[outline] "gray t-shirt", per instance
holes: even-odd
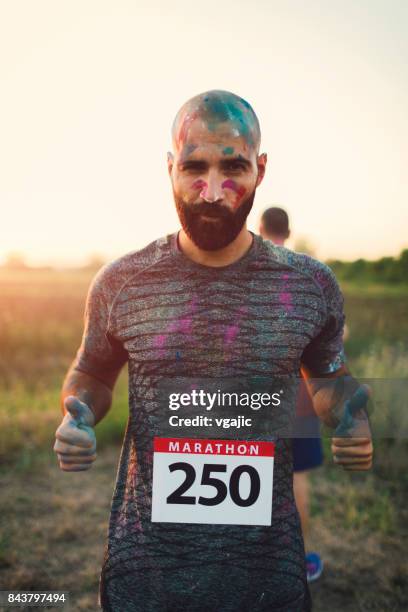
[[[310,602],[305,573],[304,550],[300,524],[293,497],[291,440],[277,439],[273,483],[272,526],[171,523],[151,522],[153,437],[157,434],[154,417],[164,408],[157,400],[158,387],[163,379],[201,375],[216,379],[253,376],[298,376],[301,364],[306,364],[316,375],[336,371],[344,362],[342,338],[344,321],[343,299],[334,275],[328,267],[307,255],[295,253],[254,235],[251,247],[243,257],[231,265],[215,268],[193,262],[181,252],[176,232],[153,242],[143,249],[129,253],[102,268],[93,280],[87,297],[83,338],[74,366],[111,386],[117,372],[127,361],[129,373],[129,416],[121,453],[112,503],[108,537],[100,583],[100,599],[103,610],[118,612],[208,611],[309,610]]]

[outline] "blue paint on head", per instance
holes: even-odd
[[[252,146],[259,142],[260,138],[260,132],[259,123],[254,111],[248,102],[242,98],[230,92],[221,90],[213,90],[203,95],[199,96],[198,111],[206,123],[209,131],[216,131],[221,123],[230,123],[233,128]]]
[[[232,155],[234,151],[234,148],[232,147],[225,147],[222,152],[225,155]]]
[[[204,97],[204,107],[201,114],[205,120],[210,131],[216,131],[220,123],[231,123],[241,136],[243,136],[248,143],[254,144],[254,136],[255,118],[254,113],[249,112],[249,107],[248,103],[244,104],[244,100],[237,96],[228,92],[216,91]]]
[[[197,145],[191,144],[184,144],[181,154],[181,157],[184,158],[188,157],[197,147]]]
[[[214,132],[218,130],[222,124],[229,124],[229,129],[234,132],[236,136],[242,136],[251,147],[256,147],[258,151],[261,136],[259,123],[255,113],[250,104],[242,98],[231,92],[220,90],[211,90],[198,95],[188,100],[178,112],[174,121],[172,131],[173,139],[177,141],[177,136],[179,132],[183,127],[187,119],[191,122],[193,118],[199,116],[205,123],[209,131]]]

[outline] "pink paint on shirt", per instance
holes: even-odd
[[[239,332],[240,328],[239,324],[242,318],[247,312],[247,306],[241,306],[238,310],[234,323],[228,326],[225,332],[224,337],[225,344],[228,346],[234,342]]]
[[[156,336],[154,340],[154,346],[157,348],[162,348],[164,345],[166,340],[167,334],[162,334],[157,336]]]
[[[179,331],[185,334],[190,334],[192,329],[192,319],[190,318],[184,318],[179,321]]]
[[[291,310],[293,309],[292,300],[291,294],[287,292],[281,292],[279,295],[279,299],[282,305],[283,304],[284,305],[286,310]]]
[[[225,344],[228,345],[232,344],[235,340],[239,330],[239,326],[235,324],[235,325],[228,326],[228,327],[225,333]]]
[[[153,344],[156,349],[158,349],[158,357],[160,358],[164,356],[165,352],[165,346],[167,339],[168,334],[167,333],[165,334],[161,334],[155,337]]]
[[[284,305],[285,309],[285,310],[289,311],[293,310],[292,298],[292,294],[290,292],[286,291],[282,291],[279,295],[279,300],[282,305]],[[285,282],[284,281],[284,285],[285,289],[287,287],[287,283],[286,282],[289,278],[289,274],[285,272],[282,276],[282,278]]]
[[[191,315],[196,311],[197,307],[197,298],[195,295],[190,302],[188,309],[188,315],[178,320],[172,322],[167,326],[165,334],[161,334],[157,336],[154,340],[154,347],[159,349],[159,356],[163,357],[165,352],[164,349],[167,339],[170,334],[179,332],[186,334],[191,335],[192,331],[192,326],[193,320]]]

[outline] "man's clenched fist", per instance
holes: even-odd
[[[331,448],[334,462],[349,471],[362,471],[372,469],[373,448],[370,427],[366,412],[364,410],[368,402],[371,392],[369,388],[365,385],[361,385],[352,396],[345,404],[342,419],[335,431],[335,437],[332,438],[332,443]]]
[[[94,415],[88,405],[74,396],[67,396],[64,401],[64,406],[67,411],[60,425],[56,431],[56,441],[53,449],[57,454],[59,462],[60,468],[65,471],[80,471],[89,469],[96,457],[96,439],[94,431],[95,420]]]

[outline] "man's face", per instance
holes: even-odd
[[[227,123],[220,124],[216,130],[210,130],[200,117],[191,119],[187,118],[176,138],[174,155],[168,155],[168,164],[176,206],[182,227],[191,240],[202,250],[217,250],[225,247],[235,239],[241,230],[252,207],[256,188],[263,178],[267,155],[258,156],[255,149]]]

